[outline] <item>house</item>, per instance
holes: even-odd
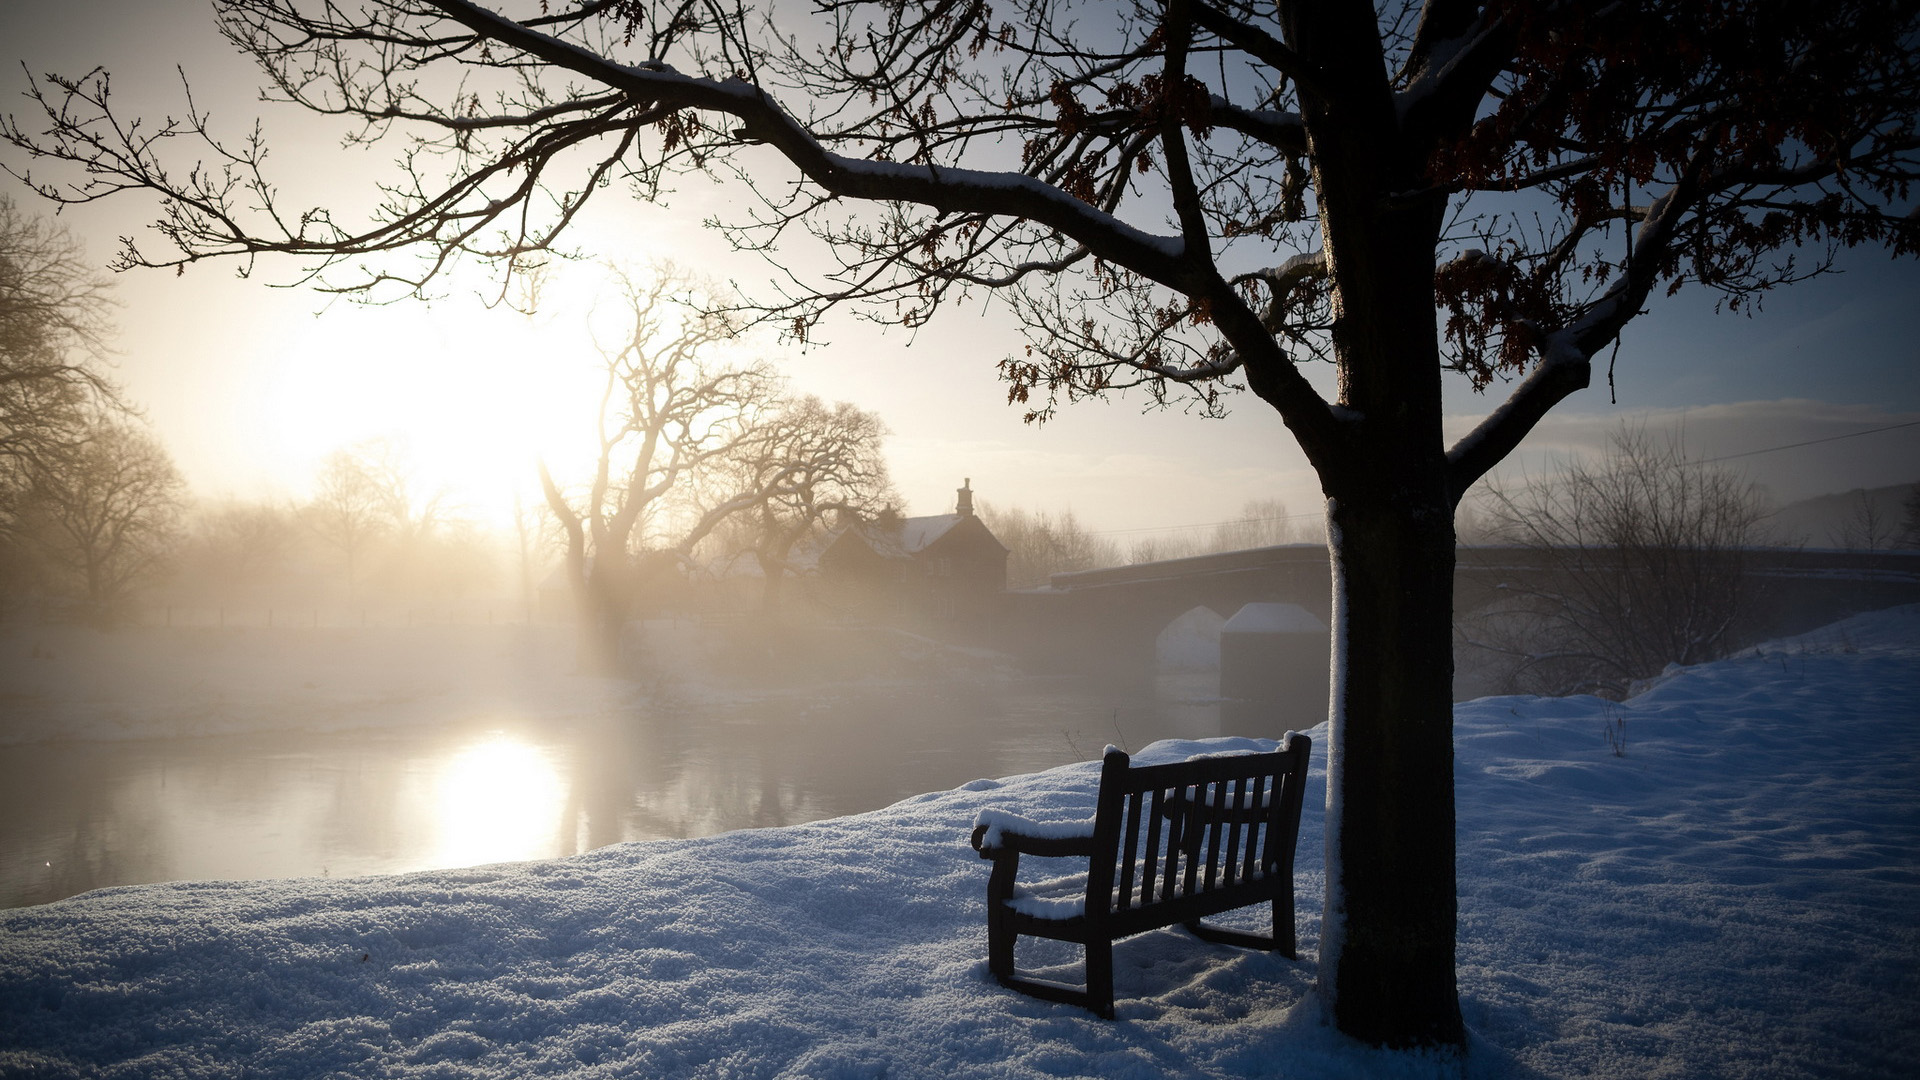
[[[954,514],[908,517],[889,515],[844,526],[828,536],[816,557],[820,585],[839,605],[877,616],[896,615],[942,622],[983,623],[999,609],[1005,588],[1008,551],[974,512],[969,478],[958,491]]]

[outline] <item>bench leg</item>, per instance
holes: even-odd
[[[1004,986],[1039,998],[1080,1005],[1107,1019],[1114,1018],[1112,942],[1103,940],[1086,945],[1085,990],[1049,981],[1018,977],[1014,965],[1014,948],[1017,937],[1006,901],[1011,897],[1017,866],[1017,855],[995,858],[987,889],[988,964],[991,975]]]
[[[988,954],[990,972],[1003,984],[1014,976],[1014,945],[1015,937],[1006,903],[1013,893],[1019,855],[1010,853],[994,859],[987,887]]]
[[[1294,905],[1291,890],[1287,890],[1283,896],[1276,896],[1272,902],[1273,928],[1272,940],[1274,949],[1290,960],[1298,960]]]
[[[990,974],[1003,983],[1014,976],[1014,944],[1016,936],[1008,925],[1008,920],[995,908],[990,908],[988,919],[988,957]]]
[[[1085,975],[1089,1009],[1105,1019],[1114,1019],[1113,964],[1112,942],[1108,940],[1090,942],[1086,945]]]

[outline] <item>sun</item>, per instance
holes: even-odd
[[[481,301],[478,281],[429,303],[337,304],[319,316],[285,320],[276,327],[266,378],[269,447],[263,447],[286,491],[306,496],[328,453],[374,438],[393,445],[415,503],[438,496],[447,510],[477,525],[511,530],[517,510],[542,503],[537,467],[544,462],[563,485],[586,478],[599,451],[599,407],[606,385],[606,354],[631,333],[631,318],[607,265],[570,262],[548,272],[533,314]],[[716,348],[715,359],[760,358],[771,345],[752,334]],[[642,264],[627,269],[643,277],[650,269]]]
[[[321,463],[332,451],[374,438],[391,444],[415,502],[439,496],[443,508],[474,523],[493,528],[511,527],[516,506],[538,504],[537,465],[544,460],[559,473],[571,473],[594,446],[594,416],[600,390],[599,356],[582,320],[566,309],[529,318],[503,308],[490,309],[476,301],[451,301],[336,310],[287,333],[279,347],[266,407],[273,417],[271,454],[281,462],[283,486],[294,493],[307,494]]]

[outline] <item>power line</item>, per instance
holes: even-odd
[[[1809,440],[1704,459],[1698,459],[1693,463],[1700,464],[1713,463],[1801,447],[1853,438],[1920,425],[1920,419],[1867,430]]]
[[[1300,513],[1263,517],[1245,517],[1212,522],[1105,530],[1090,530],[1089,535],[1116,535],[1155,532],[1169,532],[1198,529],[1209,529],[1232,525],[1252,525],[1278,523],[1306,519],[1320,520],[1323,516],[1323,510]]]

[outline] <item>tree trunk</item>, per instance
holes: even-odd
[[[86,621],[97,629],[108,630],[112,628],[112,611],[104,572],[97,559],[89,556],[86,567],[87,616]]]
[[[1330,511],[1336,642],[1328,774],[1327,913],[1321,959],[1322,990],[1341,1032],[1375,1044],[1462,1046],[1464,1037],[1455,977],[1456,898],[1451,696],[1452,654],[1451,617],[1454,551],[1451,502],[1437,483],[1418,484],[1417,469],[1400,465],[1410,482],[1384,494],[1361,490],[1335,495]]]
[[[1339,409],[1331,436],[1302,439],[1327,494],[1334,597],[1334,655],[1328,764],[1327,902],[1320,962],[1321,994],[1339,1031],[1377,1045],[1465,1050],[1454,965],[1457,916],[1452,751],[1453,491],[1442,428],[1441,361],[1435,315],[1435,254],[1448,206],[1425,178],[1429,149],[1404,139],[1371,4],[1286,5],[1290,41],[1320,62],[1339,111],[1310,95],[1303,101],[1330,284]]]
[[[615,675],[622,673],[620,641],[627,614],[626,590],[612,571],[597,562],[589,569],[582,563],[571,564],[569,576],[576,605],[577,666],[584,674]]]
[[[770,617],[778,613],[781,606],[786,565],[784,558],[765,551],[756,551],[756,561],[762,573],[763,580],[761,602],[762,613]]]
[[[585,617],[582,622],[579,656],[579,666],[584,673],[598,675],[619,675],[622,671],[620,642],[624,620],[602,591],[593,588],[589,593]]]

